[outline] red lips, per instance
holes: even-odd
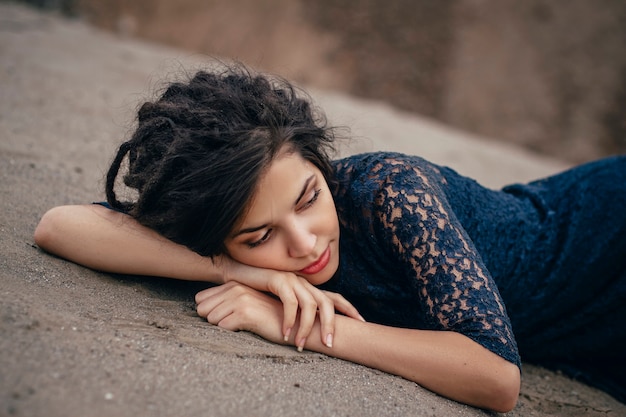
[[[330,245],[316,261],[306,267],[298,272],[302,274],[309,275],[315,274],[319,272],[325,268],[329,262],[331,253],[330,250]]]

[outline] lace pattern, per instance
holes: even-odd
[[[454,331],[464,334],[488,349],[510,361],[519,365],[519,355],[505,307],[495,284],[468,235],[455,217],[440,186],[445,180],[436,167],[420,158],[388,153],[353,157],[338,161],[336,165],[339,182],[335,195],[338,212],[343,227],[342,238],[348,240],[347,244],[342,244],[341,293],[353,293],[358,304],[360,299],[371,297],[370,302],[362,301],[360,305],[367,310],[374,308],[386,311],[367,311],[373,320],[382,322],[399,321],[391,324],[419,328]],[[390,317],[391,312],[403,317]]]

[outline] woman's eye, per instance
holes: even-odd
[[[317,200],[321,192],[321,189],[316,189],[313,194],[312,198],[303,205],[302,209],[305,209],[313,205]]]
[[[254,248],[262,244],[268,240],[270,236],[271,232],[271,229],[269,229],[259,240],[251,242],[248,242],[247,244],[250,248]]]

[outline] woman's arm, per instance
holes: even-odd
[[[36,229],[34,238],[37,245],[48,252],[84,266],[101,271],[116,273],[165,277],[186,280],[207,281],[219,284],[223,283],[223,277],[219,266],[209,258],[203,257],[183,246],[164,238],[152,230],[141,225],[128,215],[109,209],[100,205],[87,205],[65,206],[56,207],[45,213]]]
[[[35,232],[35,241],[39,247],[53,254],[87,267],[106,272],[164,277],[184,280],[205,281],[220,284],[229,281],[237,281],[261,291],[271,292],[279,297],[283,303],[284,318],[282,334],[286,337],[295,335],[302,345],[311,331],[317,312],[322,319],[323,327],[319,329],[321,341],[332,347],[334,328],[335,308],[351,317],[360,318],[358,311],[344,299],[331,299],[304,279],[291,273],[256,268],[241,264],[223,256],[211,258],[201,256],[184,246],[175,243],[163,237],[154,231],[141,225],[130,216],[96,204],[88,205],[62,206],[51,209],[43,216]],[[302,323],[297,332],[292,332],[298,312],[309,318]]]
[[[306,348],[398,375],[415,382],[436,393],[463,403],[500,412],[507,412],[514,408],[518,398],[520,387],[520,372],[518,367],[498,356],[462,334],[450,331],[431,331],[397,328],[362,322],[338,315],[335,321],[335,343],[332,350],[327,349],[315,339],[310,341]]]
[[[306,348],[398,375],[415,382],[424,387],[451,399],[478,407],[505,413],[516,405],[520,387],[520,372],[517,366],[505,360],[462,334],[449,331],[431,331],[397,328],[362,322],[338,314],[335,319],[335,342],[331,350],[316,338],[307,341]],[[257,291],[235,283],[230,283],[223,286],[203,291],[196,296],[199,316],[206,317],[209,322],[230,330],[248,330],[277,343],[283,343],[280,334],[280,326],[282,310],[279,302]],[[314,332],[319,324],[319,319],[315,324]],[[288,342],[293,344],[293,338]]]

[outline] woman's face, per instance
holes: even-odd
[[[338,268],[339,260],[339,225],[333,199],[327,184],[320,170],[315,166],[301,157],[298,152],[282,152],[272,163],[258,185],[247,214],[226,240],[226,248],[230,256],[237,261],[249,265],[262,268],[293,272],[315,285],[322,284],[331,278]]]

